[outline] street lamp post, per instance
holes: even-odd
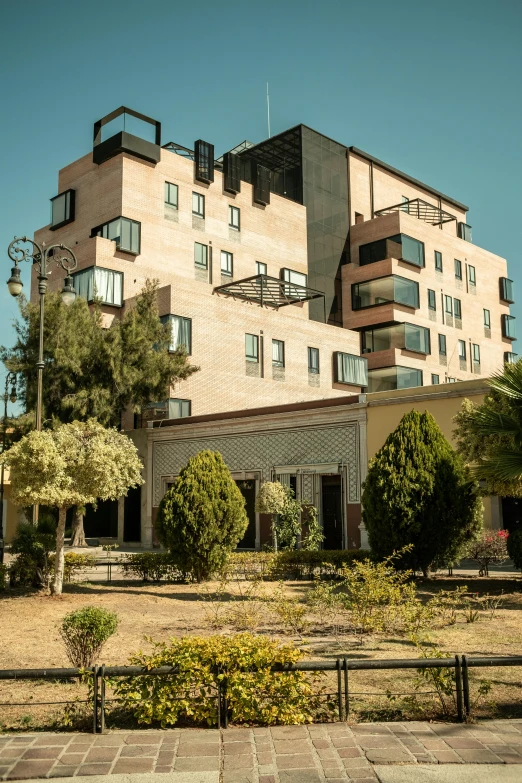
[[[16,388],[16,373],[9,372],[6,377],[5,387],[4,404],[3,430],[2,441],[2,454],[5,450],[6,444],[7,422],[7,405],[8,399],[13,403],[17,401]],[[5,465],[2,463],[0,471],[0,564],[4,563],[4,473]],[[11,394],[8,396],[9,385],[12,385]]]
[[[10,278],[7,282],[9,292],[15,297],[19,296],[23,287],[19,266],[20,261],[29,261],[36,265],[38,271],[40,315],[39,330],[39,349],[38,360],[36,364],[37,374],[36,430],[40,431],[42,427],[42,396],[44,361],[44,318],[45,296],[47,292],[48,277],[51,272],[49,268],[52,261],[66,272],[65,282],[61,293],[64,304],[69,305],[75,300],[76,296],[71,273],[77,266],[77,261],[73,251],[62,244],[56,244],[47,248],[24,236],[13,240],[8,247],[8,255],[14,263]]]

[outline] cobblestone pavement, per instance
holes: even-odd
[[[516,721],[488,721],[473,725],[416,722],[348,725],[343,723],[302,726],[282,726],[270,728],[231,728],[222,731],[181,729],[126,732],[118,731],[101,736],[74,733],[0,735],[0,778],[5,780],[122,774],[213,772],[224,783],[334,783],[351,780],[364,783],[377,780],[373,765],[394,764],[522,764],[522,720]]]

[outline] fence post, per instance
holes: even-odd
[[[460,660],[458,654],[455,657],[455,670],[456,690],[456,694],[457,714],[459,722],[463,722],[464,719],[463,710],[462,677],[462,673]]]
[[[217,726],[218,730],[221,729],[221,697],[222,699],[221,690],[221,684],[219,679],[216,674],[217,697]]]
[[[105,665],[103,664],[100,669],[100,705],[99,728],[99,733],[105,733],[105,692],[106,688],[105,677]]]
[[[468,665],[466,655],[462,655],[461,666],[462,670],[463,692],[464,713],[466,718],[469,717],[471,709],[470,708],[469,676]]]
[[[225,729],[228,728],[228,710],[227,687],[227,678],[225,677],[222,682],[223,706],[223,726]]]
[[[97,730],[98,726],[98,722],[97,718],[98,712],[98,666],[94,665],[92,668],[93,676],[93,733],[95,734],[99,732]]]
[[[348,664],[347,659],[348,658],[344,657],[344,678],[345,712],[345,720],[348,720],[349,714],[349,692],[348,669]]]
[[[343,710],[342,691],[341,668],[341,659],[337,658],[336,664],[337,672],[337,681],[338,699],[338,703],[339,721],[343,722]]]

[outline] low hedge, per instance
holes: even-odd
[[[275,576],[299,579],[304,578],[309,579],[315,576],[330,575],[336,576],[344,568],[357,561],[362,561],[371,557],[369,550],[358,550],[285,550],[278,553],[274,564]]]
[[[121,559],[120,563],[122,570],[125,575],[134,575],[144,581],[152,581],[157,582],[162,580],[171,581],[178,581],[183,579],[183,575],[173,564],[171,556],[169,552],[145,552],[141,553],[130,554]]]

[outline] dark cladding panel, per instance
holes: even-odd
[[[214,145],[198,139],[195,143],[195,179],[208,184],[214,182]]]
[[[241,159],[239,155],[231,152],[226,152],[223,157],[224,187],[225,190],[232,193],[239,193],[241,189]]]
[[[270,203],[270,169],[254,161],[253,160],[252,167],[253,198],[254,202],[265,206]]]

